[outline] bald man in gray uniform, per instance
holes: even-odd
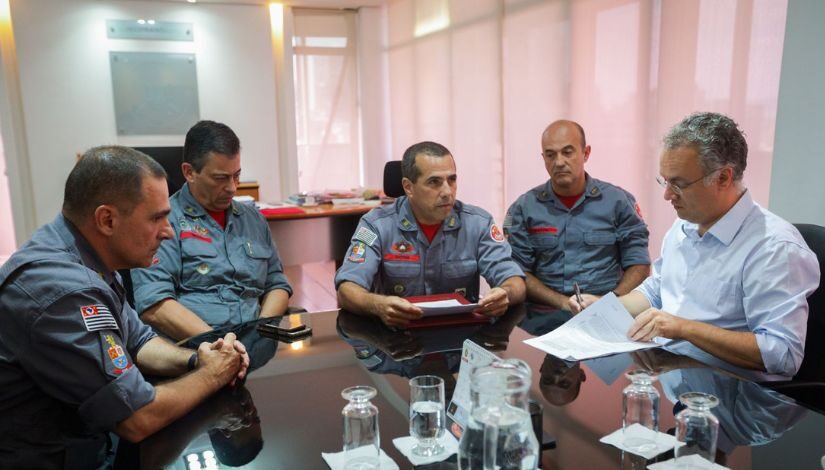
[[[154,160],[132,149],[114,146],[91,149],[79,160],[67,179],[62,214],[36,231],[31,240],[18,251],[0,269],[0,403],[0,468],[99,468],[107,451],[107,432],[113,432],[130,441],[139,441],[188,412],[199,402],[233,380],[244,376],[249,360],[244,347],[230,334],[212,344],[202,343],[197,352],[175,346],[162,339],[138,319],[137,314],[126,301],[118,269],[149,265],[161,241],[174,234],[167,220],[169,206],[165,172]],[[151,386],[144,374],[184,377]]]
[[[569,302],[577,283],[582,293],[600,295],[613,291],[618,295],[624,295],[640,284],[650,272],[650,260],[648,252],[648,231],[634,197],[623,189],[592,177],[585,172],[584,164],[589,159],[591,148],[586,142],[584,132],[580,125],[571,121],[561,120],[550,124],[542,135],[542,154],[550,179],[518,198],[509,209],[504,222],[504,229],[513,250],[513,257],[526,272],[527,298],[532,302],[547,305],[560,310],[578,312]]]

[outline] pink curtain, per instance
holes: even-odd
[[[787,0],[560,0],[450,1],[448,28],[415,38],[416,1],[398,0],[387,4],[391,149],[397,159],[408,145],[424,139],[440,141],[454,152],[459,172],[459,199],[487,208],[500,222],[508,206],[522,193],[548,179],[540,157],[540,131],[557,118],[572,118],[582,123],[593,150],[586,168],[595,177],[618,184],[636,195],[651,230],[651,254],[658,254],[661,238],[676,216],[655,183],[662,134],[685,115],[698,110],[720,111],[733,117],[746,132],[751,152],[745,182],[758,202],[767,205]]]

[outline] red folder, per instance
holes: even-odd
[[[270,215],[282,215],[303,214],[306,212],[302,209],[297,207],[282,207],[280,208],[269,208],[260,210],[261,214],[265,216]]]

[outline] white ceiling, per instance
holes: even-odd
[[[386,0],[283,0],[280,2],[291,6],[306,7],[329,8],[337,8],[341,9],[348,8],[357,8],[363,6],[380,6],[388,1]],[[271,0],[198,0],[198,3],[205,3],[235,5],[266,5],[273,2]],[[186,3],[186,0],[151,0],[167,3]],[[126,1],[146,1],[144,0],[123,0]]]

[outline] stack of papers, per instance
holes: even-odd
[[[609,293],[555,330],[540,337],[524,340],[525,343],[561,359],[569,361],[578,361],[618,353],[659,347],[658,343],[632,341],[626,336],[633,323],[633,318],[613,293]]]
[[[478,308],[478,303],[471,303],[465,298],[456,292],[449,294],[440,294],[425,296],[415,296],[406,298],[408,301],[422,309],[425,316],[433,316],[453,314],[466,313],[472,312]]]

